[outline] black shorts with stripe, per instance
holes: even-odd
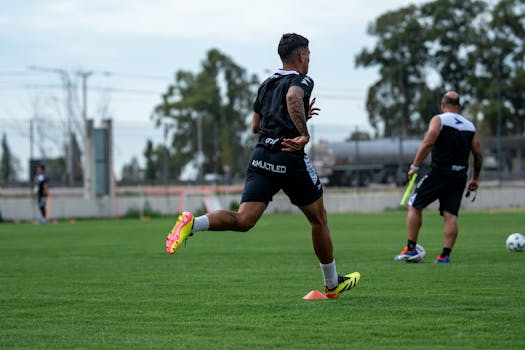
[[[276,193],[282,189],[290,199],[291,203],[298,206],[303,206],[311,204],[321,197],[323,193],[322,185],[307,155],[301,152],[293,152],[273,151],[261,146],[257,146],[254,150],[247,169],[247,177],[242,196],[241,202],[263,202],[268,204]]]
[[[466,185],[467,175],[465,171],[459,172],[446,171],[436,168],[432,168],[429,173],[422,178],[417,184],[416,188],[409,200],[408,204],[415,208],[421,209],[425,208],[435,200],[439,200],[439,208],[441,216],[446,211],[458,217],[458,215],[464,190]]]

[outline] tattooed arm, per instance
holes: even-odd
[[[297,151],[303,149],[305,145],[309,142],[310,138],[307,126],[307,117],[303,102],[304,92],[299,86],[291,86],[288,91],[286,96],[286,100],[288,112],[293,123],[299,132],[300,136],[290,139],[285,139],[282,141],[283,151]]]

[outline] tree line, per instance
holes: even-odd
[[[180,70],[175,73],[174,83],[169,85],[161,97],[161,101],[154,109],[152,120],[170,136],[166,144],[160,143],[155,146],[150,139],[146,143],[144,152],[145,170],[141,171],[136,157],[123,167],[122,180],[133,180],[141,177],[155,183],[162,183],[168,173],[170,179],[179,178],[185,168],[192,168],[196,173],[194,179],[201,182],[206,174],[220,175],[228,179],[240,176],[244,171],[253,140],[247,132],[249,116],[252,111],[252,103],[259,80],[256,75],[250,75],[230,57],[216,49],[211,49],[207,53],[198,72]]]
[[[416,5],[411,5],[383,13],[368,25],[367,33],[376,39],[374,46],[363,48],[354,58],[355,67],[366,69],[378,69],[379,77],[368,88],[366,107],[370,124],[375,132],[372,137],[411,136],[421,137],[431,117],[439,112],[439,101],[444,91],[455,89],[461,95],[465,114],[475,122],[481,135],[523,135],[525,131],[525,25],[525,0],[436,0]],[[211,49],[206,54],[197,72],[179,70],[175,72],[173,81],[161,95],[151,117],[156,126],[164,129],[166,137],[164,141],[147,140],[144,150],[145,168],[139,165],[139,158],[135,157],[122,168],[122,179],[134,181],[148,180],[158,184],[163,180],[179,178],[184,169],[192,168],[197,170],[197,178],[202,179],[205,174],[220,174],[228,178],[242,175],[254,139],[250,135],[248,125],[252,111],[252,103],[260,80],[217,49]],[[3,134],[0,164],[0,182],[5,183],[16,181],[20,167],[19,160],[9,149],[7,138]],[[74,141],[75,179],[81,182],[80,149]],[[55,160],[48,160],[48,167],[63,175],[64,156]],[[358,133],[348,139],[368,139],[369,135]]]
[[[368,25],[367,33],[376,39],[374,47],[362,49],[355,57],[355,66],[366,69],[377,68],[380,76],[368,89],[366,107],[370,124],[375,131],[373,137],[414,136],[420,137],[425,131],[431,117],[439,112],[439,101],[446,90],[456,90],[462,96],[463,112],[475,122],[481,135],[508,135],[523,134],[525,126],[525,4],[523,0],[484,1],[480,0],[436,0],[417,5],[411,5],[384,13]],[[123,177],[139,176],[152,181],[160,181],[167,170],[170,178],[178,177],[184,167],[189,165],[199,169],[199,175],[210,173],[232,175],[243,171],[250,147],[246,131],[256,87],[259,81],[256,75],[250,75],[229,57],[215,48],[208,52],[199,72],[176,71],[174,83],[167,87],[152,117],[158,127],[164,127],[170,136],[168,147],[148,140],[144,153],[146,164],[144,171],[140,171],[136,157],[123,170]],[[368,135],[350,135],[348,139],[366,139]]]
[[[525,2],[521,0],[501,0],[494,4],[478,0],[437,0],[418,5],[412,5],[388,12],[378,17],[368,28],[368,34],[377,38],[374,48],[364,48],[355,58],[355,66],[364,68],[379,67],[379,78],[368,90],[366,105],[370,123],[378,136],[419,135],[423,133],[430,118],[439,112],[439,102],[444,90],[457,90],[462,97],[464,112],[476,122],[481,133],[487,135],[523,135],[525,123]]]
[[[8,183],[18,181],[18,174],[20,170],[20,163],[18,159],[12,152],[9,146],[7,137],[6,133],[2,133],[2,136],[0,144],[0,185],[4,185]]]

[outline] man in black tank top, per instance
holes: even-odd
[[[47,200],[49,193],[49,186],[48,184],[49,180],[45,173],[45,165],[41,164],[37,166],[37,172],[34,179],[35,187],[35,192],[37,195],[37,202],[41,215],[41,221],[40,219],[41,224],[47,224],[47,211],[46,213],[47,205]]]
[[[279,43],[278,50],[283,66],[260,85],[253,107],[252,131],[259,134],[259,139],[248,165],[246,180],[240,206],[237,212],[221,210],[194,218],[190,212],[183,212],[167,238],[166,246],[168,254],[173,254],[187,237],[198,231],[248,231],[255,225],[276,193],[282,189],[294,204],[304,213],[311,225],[311,235],[315,252],[320,263],[325,283],[325,296],[332,298],[356,286],[361,276],[356,272],[340,276],[336,270],[331,237],[327,222],[327,217],[324,205],[322,185],[304,149],[310,140],[306,121],[320,110],[313,107],[315,100],[310,97],[315,82],[307,75],[309,66],[310,54],[307,38],[294,33],[283,35]]]
[[[439,200],[439,207],[440,213],[444,218],[444,237],[442,253],[435,259],[434,263],[450,263],[450,255],[458,234],[458,226],[457,219],[463,194],[467,181],[467,175],[469,155],[473,154],[473,175],[467,187],[468,192],[477,190],[479,176],[482,165],[481,146],[474,125],[469,121],[459,114],[460,108],[459,95],[453,91],[449,91],[443,97],[441,103],[442,114],[436,115],[431,119],[428,130],[418,150],[408,173],[409,181],[416,172],[431,151],[431,171],[419,181],[413,194],[408,201],[407,228],[408,243],[406,247],[394,259],[400,261],[418,261],[418,249],[416,245],[419,232],[422,222],[422,210],[435,200]]]

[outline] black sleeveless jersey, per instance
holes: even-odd
[[[472,142],[475,131],[474,124],[459,114],[447,112],[437,116],[441,119],[441,131],[432,149],[432,167],[448,171],[463,173],[467,171],[469,155],[471,151]]]
[[[44,174],[37,174],[35,178],[36,180],[37,189],[37,193],[38,197],[45,197],[44,184],[48,183],[49,180],[48,179]]]
[[[280,69],[262,83],[258,90],[257,96],[253,105],[254,112],[258,113],[261,117],[259,143],[266,146],[271,145],[280,145],[281,138],[292,138],[300,136],[288,113],[286,99],[286,95],[290,86],[297,86],[303,89],[304,93],[303,103],[304,102],[305,113],[308,113],[310,97],[314,84],[313,80],[306,75],[295,71],[289,71]]]

